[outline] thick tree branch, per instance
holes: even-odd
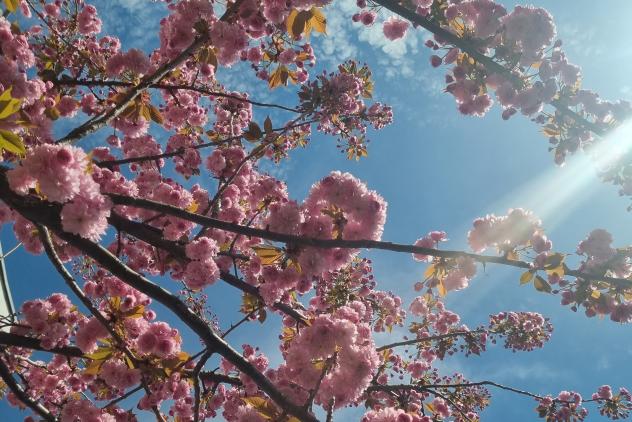
[[[114,194],[109,194],[115,204],[131,206],[155,211],[181,218],[198,224],[204,227],[217,229],[284,243],[293,245],[320,248],[376,249],[417,254],[446,258],[467,257],[484,264],[496,264],[532,270],[531,264],[525,261],[513,260],[503,257],[482,255],[460,251],[435,249],[405,244],[373,240],[318,239],[279,233],[232,223],[197,214],[169,205],[139,198],[135,198]],[[575,270],[567,269],[564,274],[587,280],[600,280],[609,282],[620,288],[632,288],[632,280],[587,273]]]
[[[152,74],[147,76],[137,85],[130,89],[120,101],[113,107],[69,132],[67,135],[57,140],[56,143],[72,143],[77,141],[96,131],[109,123],[123,112],[138,96],[152,85],[158,82],[174,69],[183,63],[200,48],[209,41],[209,36],[207,32],[198,36],[196,40],[187,48],[180,53],[175,59],[164,64],[160,67]]]
[[[56,422],[57,418],[47,409],[40,403],[28,396],[28,395],[20,385],[14,379],[11,371],[2,359],[0,359],[0,376],[4,382],[13,393],[23,404],[27,406],[45,420],[51,422]]]
[[[67,285],[83,304],[110,334],[120,348],[131,361],[137,363],[137,359],[127,345],[125,341],[114,329],[110,323],[85,295],[70,272],[64,266],[55,249],[50,233],[46,227],[38,224],[37,226],[40,238],[44,246],[45,252]],[[156,406],[151,407],[158,421],[164,421],[165,419]],[[146,381],[142,380],[142,386],[149,395],[151,393]]]
[[[0,331],[0,345],[24,348],[46,352],[71,357],[83,357],[83,353],[79,348],[70,346],[60,347],[49,349],[44,348],[39,340],[34,338],[26,337],[6,332]]]
[[[4,177],[0,181],[0,197],[9,206],[24,217],[36,224],[43,224],[53,231],[57,236],[90,257],[100,266],[132,287],[153,298],[173,312],[194,332],[199,336],[208,349],[218,353],[230,362],[239,370],[251,378],[280,408],[304,421],[316,421],[315,417],[289,400],[276,388],[273,383],[215,333],[205,320],[201,318],[192,311],[175,295],[154,283],[130,268],[109,251],[101,246],[89,240],[63,231],[60,221],[59,212],[55,213],[55,207],[38,199],[30,197],[21,197],[10,190]]]
[[[428,18],[417,14],[415,11],[401,5],[395,0],[371,0],[375,3],[408,20],[414,24],[422,27],[437,36],[437,38],[457,47],[481,64],[491,73],[499,74],[506,78],[514,85],[518,87],[524,86],[524,80],[499,63],[479,51],[473,43],[456,35],[440,26]],[[578,124],[588,130],[600,136],[606,135],[607,130],[594,123],[587,120],[577,113],[570,109],[559,100],[553,100],[549,103],[563,115],[572,119]]]
[[[151,245],[166,251],[176,258],[184,262],[188,261],[183,246],[175,242],[167,240],[163,238],[160,230],[151,226],[138,222],[127,220],[114,212],[108,220],[115,228]],[[260,301],[264,302],[262,297],[257,287],[247,283],[232,274],[225,272],[220,272],[220,278],[230,285],[244,292],[257,297]],[[276,302],[272,308],[284,313],[302,324],[306,323],[307,318],[289,305],[281,302]]]
[[[209,383],[223,383],[237,386],[241,386],[242,384],[241,380],[238,378],[212,372],[202,372],[198,375],[202,381]]]
[[[152,74],[145,77],[141,82],[130,89],[118,104],[96,117],[89,120],[80,126],[72,130],[65,136],[57,140],[56,143],[73,143],[96,131],[110,122],[121,114],[138,96],[152,85],[158,83],[170,72],[182,64],[199,49],[210,41],[210,36],[208,32],[204,32],[197,36],[193,43],[172,60],[163,64]],[[230,20],[241,1],[237,0],[236,2],[230,4],[220,20],[225,21]]]

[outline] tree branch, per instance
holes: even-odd
[[[198,36],[194,42],[171,61],[164,64],[160,67],[152,74],[146,77],[137,85],[130,89],[118,104],[94,118],[87,121],[78,127],[72,130],[65,136],[57,140],[56,143],[73,143],[96,131],[109,123],[123,112],[139,95],[153,84],[157,83],[171,71],[184,62],[210,39],[207,32]]]
[[[393,343],[384,345],[375,349],[379,352],[384,350],[391,349],[396,347],[410,345],[427,342],[435,341],[439,341],[448,338],[463,336],[471,336],[488,332],[488,330],[482,329],[481,330],[467,331],[461,331],[448,333],[441,335],[432,336],[423,338],[417,338]]]
[[[183,63],[200,48],[205,44],[211,41],[210,36],[208,32],[204,32],[197,37],[193,43],[172,60],[163,64],[152,74],[147,76],[137,85],[130,89],[117,105],[102,113],[97,117],[93,118],[76,128],[72,130],[65,136],[57,140],[56,143],[73,143],[96,131],[110,122],[121,114],[138,96],[152,85],[157,83],[169,73]],[[238,0],[228,6],[226,11],[220,20],[225,21],[232,17],[240,2]]]
[[[312,422],[317,420],[314,416],[292,402],[274,386],[274,384],[221,338],[207,325],[206,321],[193,312],[175,295],[154,283],[130,268],[104,247],[89,240],[63,231],[60,221],[59,212],[55,213],[55,206],[33,197],[22,197],[11,191],[5,178],[0,178],[0,196],[6,204],[24,217],[35,223],[44,225],[53,231],[57,236],[93,259],[97,264],[135,289],[153,298],[173,312],[194,332],[199,336],[209,350],[214,350],[230,362],[239,370],[251,378],[280,408],[304,421]]]
[[[193,371],[192,378],[193,376],[194,390],[195,399],[194,406],[194,422],[199,422],[200,414],[200,396],[199,375],[207,361],[211,356],[213,352],[208,350],[200,359],[196,365]]]
[[[51,348],[53,349],[47,349],[42,346],[40,341],[37,339],[0,331],[0,343],[1,345],[25,348],[35,350],[71,357],[76,357],[80,358],[83,357],[83,353],[79,348],[70,346]]]
[[[172,157],[180,155],[185,152],[185,148],[179,148],[173,151],[160,154],[151,155],[136,157],[132,157],[115,160],[104,160],[96,163],[99,167],[110,168],[118,165],[135,163],[159,160],[159,159]],[[203,143],[188,148],[197,150],[213,146],[217,146],[240,139],[244,135],[237,135],[213,142]],[[299,127],[316,122],[313,120],[308,120],[300,123],[287,125],[283,127],[273,128],[274,132],[293,129]]]
[[[241,97],[240,96],[219,91],[213,91],[204,87],[181,84],[154,83],[147,86],[150,88],[168,90],[181,90],[192,91],[210,96],[228,98],[248,103],[254,106],[275,108],[295,113],[301,113],[297,109],[277,104],[256,101]],[[135,86],[130,82],[111,80],[92,80],[64,78],[60,79],[55,79],[50,82],[58,86],[79,86],[124,87],[128,88]]]
[[[241,386],[242,384],[241,380],[238,378],[212,372],[201,372],[199,375],[200,379],[205,382],[216,383],[224,383],[237,386]]]
[[[443,28],[428,18],[418,14],[413,10],[407,8],[401,5],[395,0],[371,0],[375,3],[408,20],[414,24],[422,27],[437,36],[438,38],[448,42],[461,50],[483,65],[489,72],[499,74],[506,78],[515,86],[519,87],[524,86],[524,80],[499,63],[479,51],[473,44],[462,38]],[[572,119],[578,124],[588,130],[600,136],[604,136],[607,130],[584,118],[570,109],[558,100],[553,100],[549,103],[563,115]]]
[[[11,371],[2,359],[0,359],[0,376],[4,382],[13,393],[23,404],[27,406],[45,420],[51,422],[56,422],[57,418],[47,409],[40,403],[37,401],[32,399],[14,379]]]
[[[437,257],[450,258],[467,257],[484,264],[496,264],[532,270],[531,264],[525,261],[513,260],[502,257],[482,255],[460,251],[435,249],[405,244],[373,240],[318,239],[273,232],[267,230],[244,226],[197,214],[169,205],[141,198],[135,198],[114,194],[108,194],[115,204],[131,206],[155,211],[181,218],[203,226],[245,235],[293,245],[322,248],[375,249],[426,255]],[[587,280],[600,280],[609,282],[621,288],[632,288],[632,280],[598,275],[567,269],[564,274]]]
[[[188,261],[183,246],[175,242],[164,239],[161,235],[160,230],[145,224],[128,220],[113,212],[108,221],[118,230],[129,234],[138,239],[168,252],[173,256],[182,261]],[[247,283],[232,274],[221,271],[220,278],[230,285],[246,293],[253,295],[263,302],[264,301],[257,287]],[[289,305],[281,302],[277,302],[271,307],[282,312],[291,317],[300,323],[305,324],[308,319]]]
[[[113,328],[110,323],[85,295],[78,285],[70,272],[65,268],[54,247],[50,233],[46,227],[38,224],[37,226],[39,233],[40,239],[49,258],[68,286],[90,312],[103,326],[109,333],[128,358],[137,365],[137,359],[127,345],[125,341]],[[165,420],[156,405],[151,407],[158,421],[163,421]],[[151,393],[146,381],[143,379],[141,383],[147,394]]]

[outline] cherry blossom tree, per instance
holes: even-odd
[[[368,155],[368,135],[394,122],[392,108],[375,100],[371,69],[351,60],[328,72],[309,74],[316,59],[309,35],[327,32],[327,0],[234,0],[166,0],[168,15],[160,22],[159,47],[149,52],[124,46],[118,38],[102,33],[98,9],[82,0],[5,0],[0,21],[0,142],[0,220],[28,252],[51,261],[58,273],[50,278],[73,295],[59,293],[22,303],[17,314],[5,317],[0,335],[0,372],[4,397],[11,405],[32,410],[29,421],[136,421],[143,413],[161,421],[199,421],[219,417],[231,421],[333,421],[339,408],[364,406],[362,422],[476,421],[498,388],[532,399],[538,415],[548,421],[584,421],[589,409],[616,420],[630,416],[632,397],[627,390],[596,385],[591,397],[567,390],[542,396],[490,380],[470,380],[457,373],[443,373],[437,363],[452,354],[479,355],[497,343],[516,353],[542,348],[552,334],[552,323],[539,313],[510,311],[491,315],[488,322],[470,329],[443,301],[448,292],[465,289],[483,265],[515,267],[516,280],[547,294],[560,295],[561,304],[623,324],[632,321],[632,249],[613,247],[611,234],[600,228],[586,234],[577,251],[555,251],[539,219],[525,208],[477,218],[467,234],[471,251],[441,249],[448,234],[439,230],[423,235],[412,245],[381,240],[388,207],[381,195],[351,174],[335,171],[315,181],[304,201],[291,198],[284,183],[261,170],[262,161],[282,164],[292,149],[308,146],[313,130],[333,137],[350,160]],[[347,21],[376,26],[377,12],[389,11],[382,33],[391,41],[419,28],[429,31],[430,66],[445,69],[445,88],[462,114],[483,116],[497,100],[505,120],[520,113],[541,126],[557,164],[578,150],[591,154],[632,110],[626,101],[610,102],[581,87],[581,70],[566,57],[551,15],[544,9],[520,5],[511,10],[492,0],[357,0],[357,11]],[[394,292],[382,291],[363,252],[370,248],[408,254],[426,268],[423,281],[410,280],[418,296],[407,304]],[[285,89],[295,95],[292,104],[266,103],[222,83],[215,72],[231,65],[253,73],[268,90]],[[277,339],[282,363],[273,367],[254,341],[237,348],[229,343],[229,334],[246,324],[259,324]],[[243,319],[222,330],[231,321],[213,317],[206,298],[215,283],[228,283],[242,299]],[[603,168],[602,179],[619,187],[622,195],[632,195],[631,161],[623,154]],[[405,326],[411,335],[378,345],[373,334],[390,331]],[[182,323],[176,328],[153,308],[157,303]],[[196,336],[201,349],[184,350],[182,336]],[[254,109],[275,111],[273,117],[256,122]],[[280,330],[265,319],[270,312],[283,317]],[[582,258],[576,267],[564,262],[571,252]],[[72,126],[62,137],[53,134]]]

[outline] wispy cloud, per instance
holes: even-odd
[[[167,13],[164,3],[147,0],[97,0],[92,2],[98,8],[100,16],[104,24],[103,33],[113,34],[119,37],[122,41],[126,49],[131,48],[139,48],[145,51],[149,51],[158,45],[158,35],[160,18]]]
[[[360,55],[377,59],[382,74],[390,79],[397,77],[414,78],[423,77],[423,72],[420,72],[419,53],[419,47],[423,40],[426,31],[409,29],[403,38],[395,41],[388,40],[383,33],[382,27],[385,20],[392,15],[381,10],[374,24],[368,27],[359,23],[351,23],[351,16],[359,10],[353,0],[341,0],[326,8],[328,35],[317,46],[321,58],[327,63],[335,64],[350,58],[356,58]],[[375,52],[379,54],[371,54]]]

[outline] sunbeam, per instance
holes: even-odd
[[[520,187],[490,206],[489,212],[504,213],[508,208],[517,207],[523,207],[534,211],[537,216],[542,219],[546,228],[551,229],[562,221],[571,213],[591,198],[597,189],[603,186],[599,178],[599,171],[607,168],[632,149],[632,121],[626,121],[587,151],[568,157],[566,164],[561,167],[554,167],[538,176],[532,181]]]

